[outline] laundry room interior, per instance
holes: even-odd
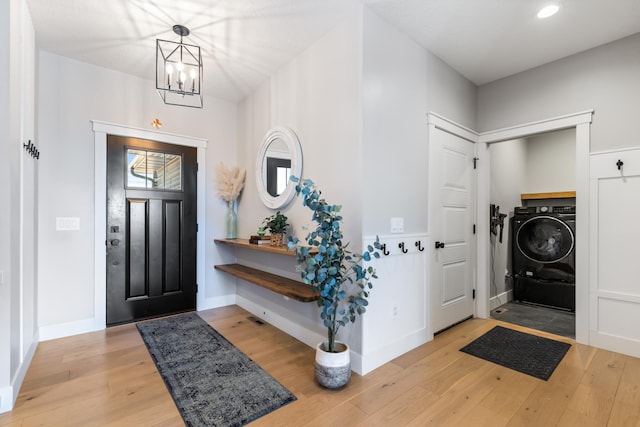
[[[490,310],[493,318],[573,338],[575,337],[575,251],[576,129],[570,128],[489,145],[490,165],[490,225]]]

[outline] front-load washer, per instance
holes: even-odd
[[[514,212],[512,234],[512,272],[514,280],[514,299],[521,301],[561,308],[575,310],[575,206],[532,206],[530,207],[515,207]]]

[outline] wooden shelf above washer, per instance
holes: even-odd
[[[571,198],[576,198],[576,191],[565,191],[563,192],[556,192],[534,193],[525,193],[521,194],[521,200],[529,200],[548,199]]]

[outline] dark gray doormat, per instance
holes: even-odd
[[[570,344],[509,329],[497,326],[459,350],[463,352],[517,371],[547,381],[557,366],[571,346]]]
[[[187,426],[242,426],[296,399],[293,394],[260,368],[256,363],[230,343],[195,313],[189,313],[181,315],[147,321],[136,324],[147,347]]]

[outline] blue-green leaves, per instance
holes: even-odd
[[[334,340],[340,327],[355,321],[357,316],[365,313],[369,294],[367,290],[372,288],[371,280],[376,278],[375,269],[371,266],[364,268],[362,264],[380,256],[377,250],[382,249],[378,237],[361,255],[347,251],[348,243],[342,243],[343,234],[341,230],[342,217],[339,213],[343,206],[328,204],[313,182],[307,179],[302,180],[292,175],[291,180],[296,183],[296,196],[302,196],[302,204],[312,210],[312,219],[316,224],[316,228],[308,233],[304,240],[307,246],[300,246],[298,238],[289,237],[288,247],[295,250],[299,271],[304,282],[309,284],[320,296],[318,301],[324,326],[328,328],[329,351],[334,351]]]

